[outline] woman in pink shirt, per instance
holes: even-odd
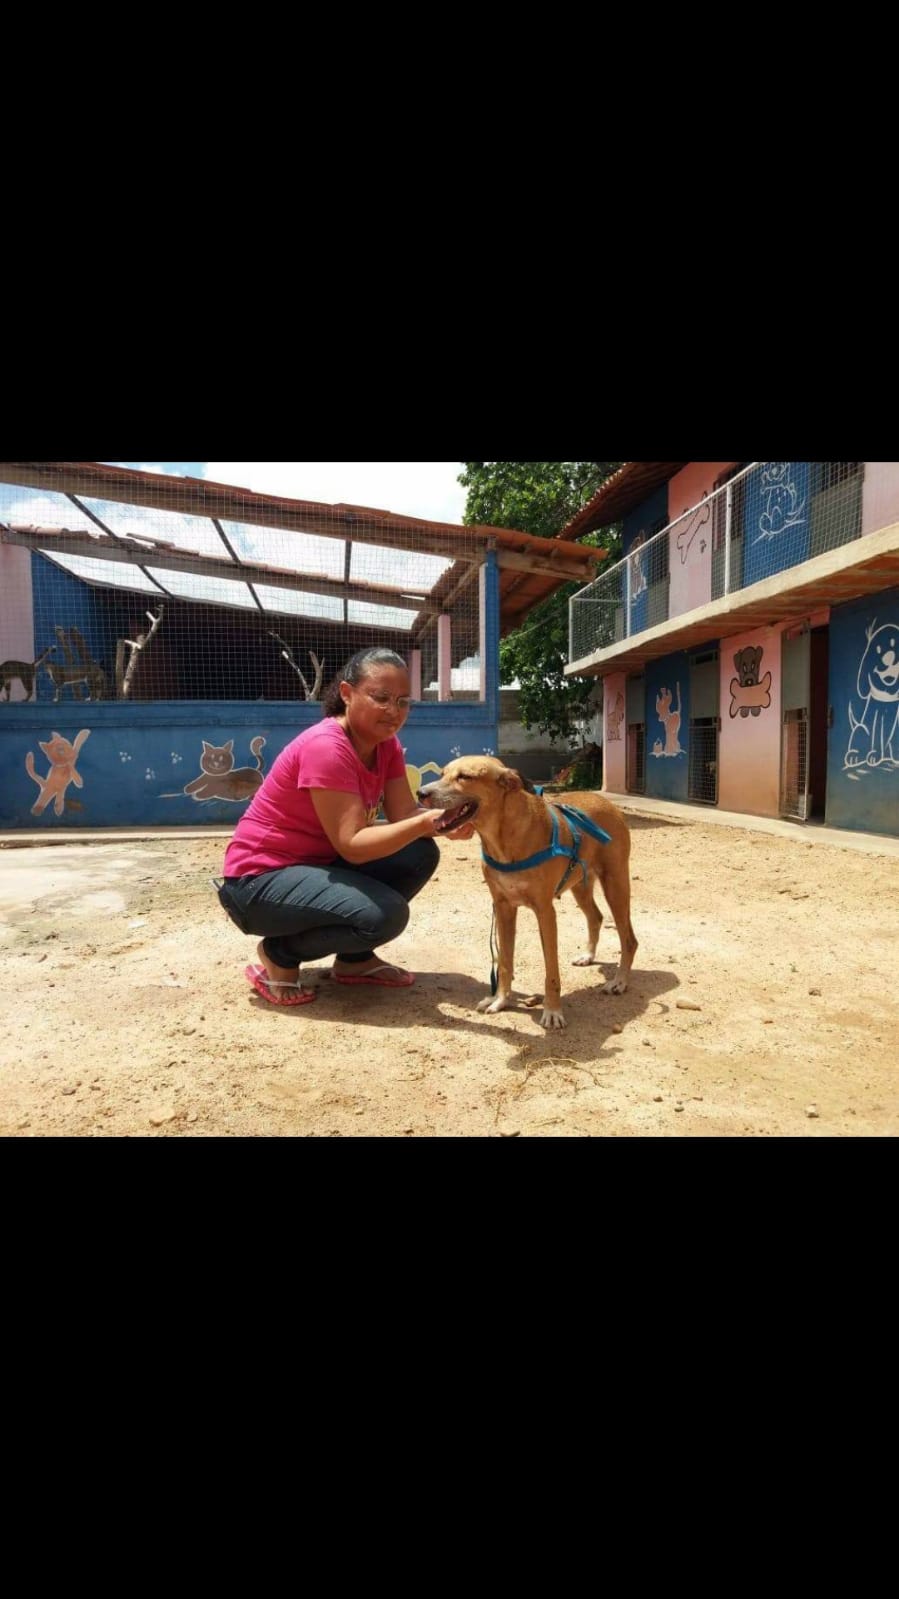
[[[323,698],[323,721],[305,730],[282,751],[239,822],[225,855],[223,902],[243,932],[263,935],[258,946],[259,965],[246,966],[246,975],[260,996],[273,1003],[292,1006],[312,1001],[316,991],[299,983],[299,964],[335,953],[330,978],[337,983],[408,987],[415,976],[379,958],[375,948],[399,936],[409,920],[409,902],[433,874],[440,856],[432,835],[440,830],[442,812],[419,808],[410,790],[398,733],[410,711],[409,679],[405,661],[391,650],[372,648],[355,654]],[[374,821],[382,805],[387,822]],[[470,827],[450,836],[471,836]]]

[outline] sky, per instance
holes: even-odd
[[[200,478],[258,492],[323,502],[352,504],[432,520],[461,524],[468,492],[456,481],[463,467],[461,462],[129,462],[108,463],[132,468]]]

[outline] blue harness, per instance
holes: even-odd
[[[517,872],[537,866],[557,856],[567,858],[569,863],[554,893],[554,897],[560,896],[572,871],[579,865],[582,872],[582,882],[587,882],[587,866],[580,856],[581,832],[586,832],[600,842],[606,844],[611,842],[611,836],[577,808],[555,802],[548,802],[552,821],[552,835],[549,847],[523,860],[506,863],[497,861],[482,850],[482,860],[491,868],[503,873]],[[558,810],[564,814],[571,832],[571,845],[567,846],[559,842]]]

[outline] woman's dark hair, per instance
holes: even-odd
[[[333,717],[342,714],[345,708],[340,692],[340,681],[346,681],[354,686],[370,675],[372,667],[387,666],[407,670],[407,662],[394,651],[380,647],[372,647],[355,653],[326,690],[321,701],[324,717]]]

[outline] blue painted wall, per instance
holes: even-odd
[[[54,630],[56,626],[79,628],[93,659],[99,663],[106,674],[110,698],[114,695],[114,671],[116,642],[119,632],[120,597],[115,594],[103,595],[103,603],[98,603],[98,592],[36,553],[31,553],[35,651],[37,656],[51,643],[56,648],[38,670],[36,686],[38,703],[52,703],[55,690],[45,668],[49,664],[65,666],[67,662]],[[73,688],[65,686],[60,691],[60,703],[73,700]]]
[[[826,823],[843,828],[899,836],[899,587],[836,608],[830,617],[829,702],[835,714],[829,736]]]
[[[747,486],[743,520],[743,585],[747,586],[808,559],[810,520],[810,483],[809,462],[765,462],[761,471],[751,473]]]
[[[250,741],[265,738],[260,757],[267,772],[278,753],[304,728],[320,719],[320,707],[305,704],[252,706],[219,702],[140,705],[89,702],[51,706],[20,704],[0,707],[0,758],[4,777],[0,789],[0,828],[198,825],[235,823],[251,796],[258,766]],[[457,754],[497,750],[497,724],[485,705],[453,704],[414,707],[401,734],[408,765],[443,765]],[[237,800],[208,796],[210,788],[234,788],[234,782],[203,781],[203,741],[221,750],[231,739],[230,774],[243,768],[245,797]],[[32,808],[42,802],[42,790],[28,771],[28,755],[36,775],[46,780],[52,769],[62,790],[62,814],[50,803],[37,814]],[[65,763],[77,741],[80,745],[74,769],[81,780],[64,783]],[[40,745],[49,743],[57,759],[54,765]],[[185,794],[184,788],[198,780],[196,794]],[[56,733],[67,742],[67,748],[53,740]],[[228,755],[218,765],[228,767]]]
[[[646,695],[645,742],[645,792],[650,796],[683,802],[688,799],[688,750],[690,707],[690,669],[687,654],[680,652],[645,664]],[[680,713],[679,726],[676,721],[678,709]]]
[[[652,528],[660,521],[668,522],[668,485],[664,484],[635,510],[625,515],[622,525],[622,548],[625,555],[629,554],[636,544],[647,543],[652,535]],[[631,601],[629,635],[645,630],[648,624],[648,594],[649,574],[647,561],[636,555],[630,565]]]

